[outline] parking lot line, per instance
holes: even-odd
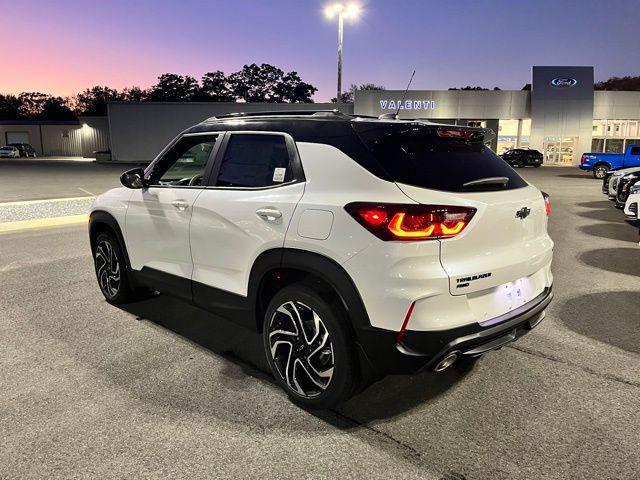
[[[0,234],[9,233],[27,230],[40,229],[56,227],[86,224],[88,223],[88,214],[81,214],[79,215],[74,215],[58,217],[24,220],[0,223]]]
[[[91,196],[73,197],[46,199],[27,200],[6,202],[0,202],[0,207],[10,206],[29,205],[41,203],[47,203],[71,201],[87,200],[95,198],[95,194]]]

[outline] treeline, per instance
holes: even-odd
[[[40,119],[53,120],[70,120],[82,115],[107,115],[107,102],[117,101],[198,102],[229,102],[244,101],[248,102],[313,103],[312,97],[318,88],[303,81],[295,71],[286,73],[279,68],[266,64],[259,65],[251,64],[227,76],[221,70],[204,74],[199,82],[194,77],[168,73],[162,74],[157,79],[157,83],[148,89],[130,87],[119,91],[105,86],[95,86],[70,97],[64,98],[36,92],[24,92],[18,95],[0,95],[0,120],[36,120]]]

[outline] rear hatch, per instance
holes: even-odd
[[[404,193],[413,200],[422,204],[472,207],[477,210],[467,227],[459,234],[453,237],[439,240],[441,247],[441,262],[450,279],[450,291],[452,295],[471,295],[500,287],[511,292],[521,290],[523,302],[533,299],[544,287],[539,280],[530,278],[550,262],[553,243],[547,234],[547,219],[544,199],[540,191],[526,182],[505,162],[500,159],[485,143],[491,139],[492,131],[430,124],[403,124],[383,134],[369,130],[358,133],[383,167]]]

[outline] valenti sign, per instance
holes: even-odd
[[[380,101],[380,108],[383,110],[395,111],[398,110],[416,110],[420,111],[429,110],[436,110],[436,100],[392,100],[384,99]]]

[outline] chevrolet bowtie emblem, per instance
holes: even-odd
[[[516,217],[521,219],[525,219],[531,213],[531,209],[526,207],[522,207],[521,209],[516,212]]]

